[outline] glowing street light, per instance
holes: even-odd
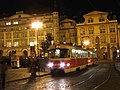
[[[84,47],[86,47],[91,43],[87,40],[82,43],[86,46]]]
[[[34,21],[31,25],[33,29],[34,27],[36,29],[37,37],[36,41],[37,51],[38,56],[39,56],[38,47],[38,32],[39,28],[42,28],[43,27],[43,23],[38,21],[35,22]]]
[[[84,41],[83,44],[86,46],[90,44],[91,43],[87,40],[88,41]]]
[[[42,27],[43,25],[43,23],[38,21],[32,23],[32,28],[34,28],[38,29]]]

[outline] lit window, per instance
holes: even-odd
[[[11,42],[7,42],[7,47],[11,47],[12,46]]]
[[[14,21],[16,22],[13,22],[13,24],[18,24],[18,21]]]
[[[18,45],[19,44],[17,40],[15,43],[14,41],[14,45],[15,47],[18,46]]]
[[[56,49],[55,54],[55,56],[59,56],[60,54],[60,50],[58,49]]]
[[[80,35],[84,35],[85,34],[85,30],[86,29],[82,28],[80,30]]]
[[[6,22],[6,25],[11,25],[11,22]]]

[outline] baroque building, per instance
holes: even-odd
[[[79,23],[76,25],[77,31],[77,35],[78,45],[82,46],[84,48],[90,49],[94,49],[98,55],[98,58],[101,59],[111,59],[115,57],[116,55],[116,51],[119,47],[119,38],[120,38],[118,34],[119,34],[118,31],[118,25],[117,20],[109,20],[108,17],[108,12],[94,11],[92,12],[91,12],[87,14],[83,15],[84,19],[85,19],[83,23]]]
[[[60,38],[59,36],[60,40],[59,39],[60,43],[64,43],[73,44],[77,44],[77,31],[75,27],[76,23],[75,21],[67,18],[65,19],[60,21],[60,28],[59,33],[60,31]]]
[[[39,14],[27,14],[22,11],[18,11],[20,12],[16,12],[14,15],[7,17],[1,18],[0,21],[0,50],[1,48],[4,52],[4,56],[5,55],[9,56],[11,53],[11,51],[15,51],[17,55],[23,55],[23,54],[25,50],[30,56],[30,42],[34,42],[35,45],[36,40],[39,45],[38,46],[39,49],[40,47],[41,42],[45,40],[48,33],[52,35],[54,38],[54,43],[59,43],[59,17],[58,12],[54,12]],[[31,24],[36,21],[39,21],[43,23],[43,26],[37,30],[36,29],[31,27]]]

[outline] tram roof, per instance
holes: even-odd
[[[65,44],[60,44],[58,45],[51,45],[48,49],[48,50],[57,48],[66,49],[79,49],[87,51],[87,50],[84,49],[78,46],[74,46]]]

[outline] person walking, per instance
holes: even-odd
[[[7,59],[6,59],[4,55],[3,57],[3,52],[4,51],[0,50],[0,90],[5,90],[5,80],[6,76],[7,66],[8,62],[7,64]]]
[[[36,76],[37,67],[36,69],[37,66],[37,61],[35,56],[32,56],[30,59],[30,69],[31,77],[34,77],[35,79]]]

